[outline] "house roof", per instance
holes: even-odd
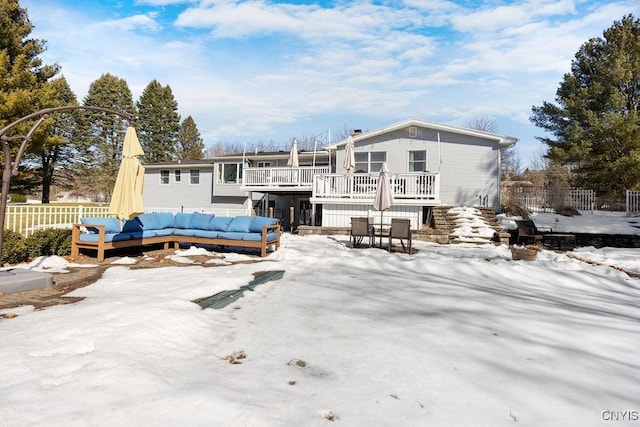
[[[372,131],[353,135],[353,140],[355,142],[409,127],[414,126],[432,129],[439,131],[448,132],[476,137],[496,141],[499,145],[507,147],[515,144],[518,140],[517,138],[466,128],[460,127],[417,119],[409,119],[395,124]],[[322,148],[329,150],[344,146],[347,142],[347,139],[344,139],[328,145]]]
[[[234,154],[218,156],[214,158],[216,162],[219,162],[227,160],[241,160],[245,159],[250,160],[264,160],[287,159],[289,155],[289,150],[281,150],[277,151],[258,151],[256,152],[252,151],[245,154]],[[304,159],[311,160],[314,155],[314,151],[309,151],[301,150],[297,152],[300,159]],[[316,151],[315,156],[322,156],[326,157],[328,153],[325,151]]]
[[[157,169],[171,167],[186,167],[207,165],[211,165],[215,162],[211,159],[205,159],[201,160],[181,160],[144,164],[145,169]]]

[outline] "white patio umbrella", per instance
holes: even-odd
[[[394,198],[393,192],[389,178],[387,163],[385,161],[381,167],[377,183],[375,196],[373,204],[374,209],[381,211],[381,225],[384,211],[393,206]],[[380,236],[380,247],[381,245],[382,236]]]
[[[294,138],[292,142],[291,148],[287,164],[288,167],[296,168],[299,167],[298,152],[297,140]]]
[[[143,191],[144,173],[145,169],[141,164],[137,157],[144,155],[143,151],[134,128],[130,126],[127,129],[124,140],[123,147],[122,158],[117,178],[115,184],[108,212],[123,220],[131,219],[143,213],[144,213],[143,202]]]
[[[355,163],[354,142],[352,136],[349,136],[347,143],[345,147],[345,157],[343,165],[344,169],[349,173],[355,168]]]

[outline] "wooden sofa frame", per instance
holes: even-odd
[[[71,258],[78,258],[80,254],[80,249],[88,249],[97,251],[97,261],[100,262],[104,261],[105,255],[105,251],[114,249],[143,246],[155,244],[164,244],[164,250],[169,249],[171,244],[174,249],[178,249],[181,242],[199,244],[221,246],[233,246],[238,247],[259,248],[261,257],[267,256],[267,247],[274,244],[276,251],[280,246],[280,223],[263,226],[262,228],[260,241],[250,241],[229,239],[171,235],[132,239],[120,241],[105,242],[105,225],[81,224],[72,224],[72,241]],[[81,230],[84,227],[96,228],[98,231],[98,237],[97,241],[86,241],[80,240]],[[271,230],[277,234],[277,239],[269,241],[266,236]]]

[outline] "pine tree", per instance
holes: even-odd
[[[179,137],[180,148],[178,157],[182,160],[201,160],[204,156],[204,143],[198,130],[195,122],[191,116],[188,116],[182,123],[180,128]]]
[[[77,123],[78,111],[70,111],[62,113],[57,113],[43,122],[38,128],[30,143],[28,152],[24,159],[34,166],[34,170],[39,177],[39,182],[42,186],[42,203],[50,203],[50,188],[54,183],[56,171],[65,168],[69,168],[76,158],[76,151],[72,143],[73,131]],[[56,106],[77,105],[77,99],[64,77],[50,81],[45,87],[49,99],[55,100]]]
[[[79,124],[74,138],[78,143],[79,155],[75,166],[78,179],[79,188],[90,190],[95,193],[101,193],[108,198],[112,192],[120,163],[123,142],[128,122],[120,117],[112,114],[91,111],[87,112],[83,111],[79,116]],[[91,84],[87,95],[83,101],[83,105],[99,107],[135,115],[136,111],[131,92],[125,80],[107,73],[102,76]]]
[[[138,128],[138,137],[145,153],[144,160],[150,163],[174,160],[178,153],[178,136],[180,129],[180,117],[177,111],[178,105],[169,86],[163,87],[157,80],[153,80],[144,90],[137,104],[139,113]]]
[[[640,20],[634,19],[633,15],[628,15],[603,32],[603,37],[593,38],[581,46],[572,63],[571,72],[566,74],[556,93],[556,103],[544,102],[542,106],[533,107],[531,121],[539,127],[551,133],[553,137],[537,138],[549,146],[549,158],[571,169],[574,178],[572,184],[586,188],[592,188],[600,192],[621,195],[625,189],[640,189]]]
[[[26,9],[21,8],[17,0],[0,0],[0,128],[18,119],[36,111],[41,99],[40,89],[47,81],[55,76],[59,71],[59,65],[44,65],[38,56],[45,51],[45,41],[27,38],[34,27],[29,20]],[[25,132],[33,123],[26,123],[13,129],[11,133],[23,136]]]

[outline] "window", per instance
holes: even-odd
[[[181,182],[181,171],[179,170],[175,170],[174,173],[174,182]]]
[[[169,170],[160,170],[160,184],[163,185],[168,185],[169,183]]]
[[[426,171],[426,151],[409,151],[409,157],[408,172],[422,172]]]
[[[262,168],[267,168],[271,166],[271,162],[269,161],[261,161],[257,162],[257,167]]]
[[[409,137],[413,138],[417,137],[417,127],[415,126],[410,126],[409,129]]]
[[[382,163],[386,161],[386,152],[355,152],[355,172],[360,173],[372,173],[379,172],[381,168]]]
[[[370,155],[370,172],[378,172],[382,169],[382,165],[386,160],[386,152],[371,152]]]
[[[199,170],[197,169],[193,169],[191,170],[190,171],[190,184],[194,185],[198,185],[200,183],[200,179]]]
[[[241,182],[242,178],[242,165],[239,163],[229,163],[225,164],[218,164],[218,175],[217,182],[223,184],[236,184]]]

